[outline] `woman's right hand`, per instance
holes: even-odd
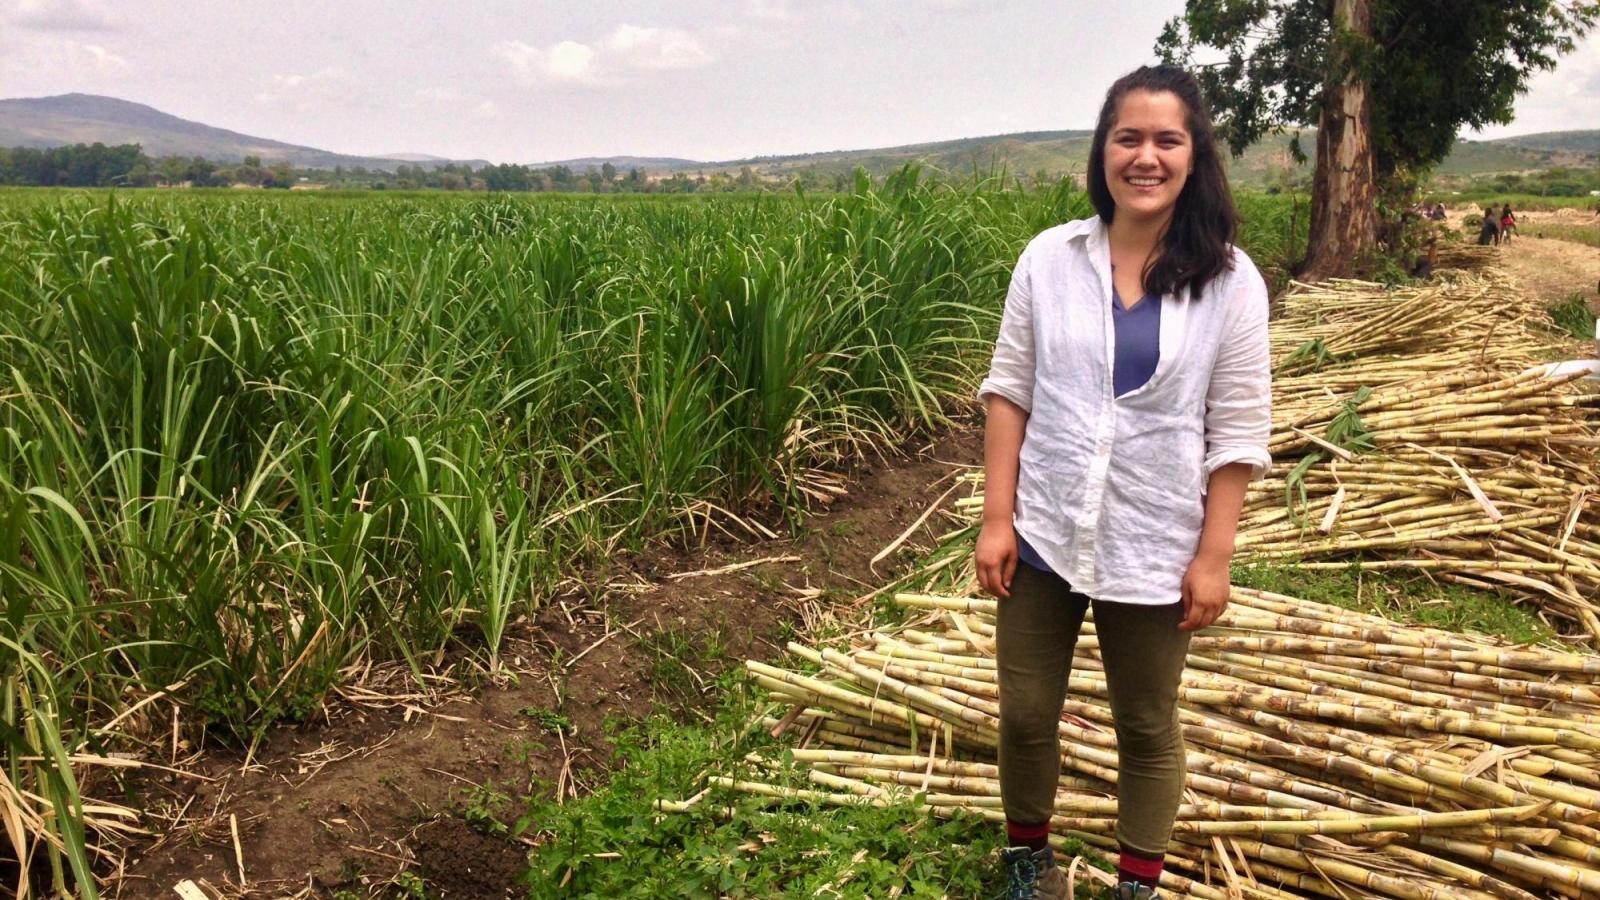
[[[1019,562],[1016,533],[1012,524],[1007,521],[984,524],[977,539],[975,558],[978,580],[984,591],[998,598],[1009,598],[1009,587]]]

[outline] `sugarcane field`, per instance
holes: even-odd
[[[817,202],[608,205],[498,200],[171,201],[10,199],[4,278],[13,388],[7,398],[8,596],[26,598],[7,644],[23,663],[8,683],[6,821],[20,895],[73,889],[75,851],[111,896],[290,896],[365,890],[458,896],[662,895],[680,880],[728,897],[840,888],[900,853],[887,878],[907,896],[979,896],[984,827],[998,820],[994,599],[977,590],[971,548],[984,488],[980,423],[968,409],[1009,260],[1037,223],[1081,216],[1083,194],[902,184]],[[1560,330],[1495,249],[1448,243],[1427,281],[1298,283],[1278,270],[1272,323],[1272,466],[1243,503],[1231,606],[1193,639],[1179,695],[1188,769],[1163,891],[1172,896],[1582,897],[1600,895],[1600,607],[1600,394],[1581,357],[1594,346]],[[1079,642],[1060,728],[1064,752],[1050,836],[1085,897],[1109,880],[1118,762],[1092,620]],[[1243,244],[1270,260],[1297,240],[1281,202],[1242,195]],[[892,852],[861,836],[833,854],[817,817],[832,831],[929,829],[971,848]],[[614,887],[637,853],[657,872],[636,894]],[[714,235],[732,215],[759,216],[742,247]],[[1503,620],[1440,617],[1473,595]],[[1306,585],[1339,585],[1334,603],[1296,595]],[[253,245],[246,235],[270,222],[281,240]],[[708,314],[751,338],[701,329]],[[761,868],[788,841],[799,856]],[[669,251],[660,235],[703,235]]]
[[[799,0],[279,5],[0,0],[0,900],[1595,900],[1600,900],[1600,10],[1597,0],[1139,0],[1133,3]]]

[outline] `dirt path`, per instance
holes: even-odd
[[[1593,309],[1600,308],[1600,249],[1571,241],[1537,237],[1537,223],[1530,223],[1525,232],[1515,235],[1512,241],[1502,247],[1501,262],[1538,298],[1546,303],[1566,298],[1574,293],[1581,293]]]
[[[637,718],[661,707],[689,716],[709,702],[716,675],[748,658],[777,658],[785,633],[881,584],[913,555],[908,550],[871,568],[868,562],[940,498],[960,467],[981,462],[981,435],[969,426],[887,465],[854,472],[850,492],[810,519],[803,538],[622,557],[584,593],[558,597],[507,641],[511,675],[472,687],[442,680],[433,697],[398,667],[356,674],[317,724],[278,727],[254,753],[213,753],[196,768],[207,780],[173,778],[146,783],[138,800],[161,835],[128,860],[113,896],[171,898],[175,883],[193,879],[211,898],[313,896],[380,891],[401,871],[422,872],[432,897],[497,897],[521,893],[516,882],[525,873],[527,846],[483,835],[461,813],[494,797],[551,792],[574,797],[602,779],[611,764],[604,724],[609,716]],[[672,576],[774,557],[786,558],[729,572]],[[948,530],[947,520],[931,515],[917,538]],[[240,886],[240,855],[247,884]]]

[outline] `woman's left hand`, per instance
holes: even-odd
[[[1181,599],[1185,616],[1179,626],[1181,630],[1196,631],[1211,625],[1223,612],[1228,602],[1230,591],[1229,560],[1197,556],[1190,564],[1181,583]]]

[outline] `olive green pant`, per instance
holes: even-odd
[[[1058,729],[1079,628],[1091,603],[1107,683],[1118,746],[1118,818],[1116,836],[1124,847],[1154,858],[1165,854],[1184,785],[1185,747],[1177,715],[1177,695],[1190,637],[1178,628],[1183,616],[1181,603],[1151,606],[1095,601],[1075,591],[1059,576],[1019,563],[1007,597],[999,600],[996,637],[1000,700],[999,770],[1004,813],[1011,822],[1034,824],[1050,819],[1062,763]]]

